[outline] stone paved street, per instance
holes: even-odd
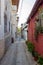
[[[0,65],[36,65],[36,63],[33,59],[33,58],[30,53],[27,52],[27,50],[24,40],[20,40],[22,41],[17,41],[11,45],[3,59],[4,60],[2,60]]]

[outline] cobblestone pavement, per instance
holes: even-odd
[[[17,41],[11,45],[4,57],[3,60],[2,60],[0,65],[36,65],[36,63],[33,59],[30,53],[27,52],[27,47],[26,49],[25,41],[21,40]]]

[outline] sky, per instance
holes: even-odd
[[[36,0],[20,0],[19,4],[18,13],[19,18],[18,27],[21,27],[21,24],[26,22],[28,17],[29,17],[29,15],[31,11]]]

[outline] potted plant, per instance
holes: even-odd
[[[34,46],[32,42],[28,42],[28,46],[27,44],[28,48],[28,52],[29,51],[32,53],[34,49]]]
[[[38,59],[38,53],[35,51],[34,50],[32,54],[33,56],[35,61],[39,60]]]
[[[37,62],[41,65],[43,65],[43,57],[39,56],[38,59],[38,61]]]

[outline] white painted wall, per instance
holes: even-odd
[[[4,37],[4,0],[1,0],[1,19],[0,30],[0,39],[3,39]]]
[[[9,0],[5,0],[5,6],[7,6],[7,11],[5,11],[7,15],[7,32],[9,32],[9,21],[11,24],[11,5]],[[10,27],[11,27],[11,26],[10,25]],[[11,31],[10,30],[10,32],[11,32]]]
[[[11,23],[12,25],[12,36],[14,39],[15,40],[16,33],[17,29],[16,29],[18,24],[17,21],[17,5],[13,5],[15,6],[12,5],[12,10],[11,9],[12,17]]]
[[[9,34],[10,32],[9,32],[9,22],[11,18],[10,18],[11,12],[10,11],[12,10],[10,9],[10,0],[0,0],[1,2],[0,2],[0,5],[1,5],[1,11],[0,11],[1,13],[0,14],[1,14],[0,16],[2,17],[0,19],[2,20],[0,21],[0,60],[2,58],[5,51],[5,47],[8,49],[8,47],[11,44],[11,37],[10,37],[11,35]],[[4,33],[4,13],[5,13],[5,7],[7,5],[7,11],[6,11],[6,14],[7,14],[7,32],[9,32],[8,35],[7,34],[5,35],[5,33]],[[5,37],[6,36],[6,37]],[[6,46],[5,46],[6,45]]]
[[[22,25],[22,29],[24,29],[22,30],[22,34],[24,39],[27,40],[27,27],[26,27],[28,25],[25,23]],[[26,27],[26,28],[25,27]]]
[[[1,17],[0,20],[1,18],[0,25],[0,60],[3,56],[5,47],[4,40],[4,0],[0,0],[1,2],[1,9],[0,13],[1,11],[0,15],[1,13]]]
[[[25,30],[23,30],[23,36],[26,41],[27,39],[27,31]]]

